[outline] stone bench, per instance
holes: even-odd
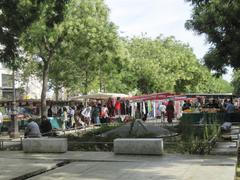
[[[155,138],[118,138],[114,140],[114,153],[117,154],[134,154],[153,155],[162,155],[163,153],[163,139]]]
[[[0,138],[0,149],[3,149],[4,147],[4,142],[11,142],[12,140],[12,138]]]
[[[63,153],[67,151],[67,147],[68,147],[66,138],[51,138],[43,137],[41,138],[27,138],[23,139],[22,143],[23,147],[23,151],[29,153]]]

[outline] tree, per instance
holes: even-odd
[[[131,62],[132,68],[131,70],[134,74],[136,84],[137,88],[143,93],[149,93],[163,91],[170,91],[185,92],[187,87],[187,86],[191,85],[191,87],[198,83],[198,77],[201,75],[197,75],[198,71],[197,70],[198,64],[196,59],[190,48],[183,44],[177,41],[172,37],[165,38],[159,37],[155,39],[148,38],[143,36],[139,38],[135,37],[128,41],[128,49],[131,55],[132,60]]]
[[[240,39],[240,21],[237,19],[240,15],[240,1],[224,0],[211,0],[213,1],[205,0],[186,0],[192,3],[193,9],[191,19],[187,21],[185,25],[187,29],[193,30],[199,34],[205,34],[209,43],[211,44],[211,47],[207,54],[205,55],[204,60],[207,66],[214,70],[219,74],[225,73],[226,71],[225,67],[229,65],[238,70],[240,66],[240,60],[239,62],[240,54],[240,47],[239,43]]]
[[[0,61],[7,65],[11,68],[17,69],[21,63],[23,59],[22,56],[22,51],[19,43],[19,39],[22,33],[38,18],[39,14],[39,8],[41,4],[39,0],[25,1],[20,1],[12,0],[11,2],[8,0],[1,0],[0,3],[0,43],[2,47],[0,49]]]
[[[6,0],[1,0],[0,3],[0,62],[4,63],[8,67],[13,70],[13,104],[12,108],[13,112],[12,116],[13,128],[12,136],[18,136],[18,123],[15,118],[15,72],[20,66],[24,61],[24,53],[19,43],[19,38],[24,31],[38,18],[39,12],[39,6],[41,5],[41,1],[37,0],[27,1],[20,1],[16,0],[12,1]]]
[[[46,92],[48,88],[48,82],[49,68],[57,53],[67,33],[65,29],[63,24],[64,20],[66,5],[69,0],[45,0],[41,5],[39,11],[39,19],[35,20],[22,36],[22,44],[25,50],[31,54],[35,56],[41,61],[42,71],[42,79],[43,81],[41,97],[41,116],[47,116],[46,101]]]
[[[69,89],[72,91],[74,91],[74,90],[78,84],[78,79],[82,78],[80,77],[78,72],[73,61],[64,59],[63,60],[61,56],[60,55],[58,60],[58,56],[52,64],[49,69],[49,89],[53,89],[55,93],[57,102],[59,99],[59,92],[62,88]]]
[[[46,92],[48,88],[49,79],[51,84],[57,89],[62,86],[73,88],[72,84],[80,85],[85,85],[85,94],[88,90],[88,87],[91,82],[95,81],[96,77],[96,73],[100,66],[104,64],[108,54],[114,53],[117,48],[114,47],[118,37],[114,25],[108,21],[108,9],[102,0],[95,0],[91,1],[85,0],[74,0],[68,1],[50,0],[44,2],[41,7],[39,19],[33,23],[27,30],[22,37],[22,43],[25,50],[37,57],[42,67],[43,87],[41,99],[42,101],[42,116],[46,114]]]
[[[187,45],[175,40],[174,37],[170,37],[164,38],[160,36],[155,39],[152,39],[145,36],[140,37],[135,37],[131,39],[126,39],[126,46],[130,54],[130,59],[129,63],[130,65],[129,76],[131,79],[131,85],[142,93],[165,92],[167,91],[180,93],[193,92],[219,92],[231,90],[231,86],[226,82],[221,79],[217,79],[213,77],[209,70],[204,66],[199,63],[191,48]],[[221,86],[221,84],[228,84],[228,86]]]
[[[72,14],[76,14],[80,17],[79,21],[75,21],[73,26],[75,26],[71,33],[72,35],[67,38],[65,42],[67,45],[63,51],[65,54],[65,60],[72,61],[72,65],[70,71],[73,71],[71,76],[68,69],[66,69],[68,72],[64,74],[67,81],[68,81],[68,85],[72,84],[76,85],[69,87],[72,89],[79,90],[85,94],[87,94],[90,90],[101,91],[108,91],[111,80],[116,81],[116,76],[113,77],[116,71],[117,76],[121,72],[122,68],[124,53],[123,54],[124,48],[118,36],[116,27],[113,23],[108,20],[109,10],[103,2],[99,0],[97,1],[93,1],[88,3],[82,4],[80,12],[79,8],[75,8],[71,9]],[[55,81],[56,77],[52,76],[50,79]],[[76,31],[77,26],[80,30]],[[52,68],[55,68],[53,65]],[[56,67],[58,67],[57,63]]]
[[[156,91],[160,91],[171,90],[168,86],[168,82],[172,83],[166,79],[168,77],[163,75],[166,70],[159,62],[162,58],[163,48],[162,42],[157,40],[153,40],[144,36],[142,37],[135,37],[130,39],[126,39],[126,46],[129,52],[130,56],[129,64],[130,66],[129,70],[128,75],[131,79],[129,85],[131,85],[136,89],[143,93],[151,93]]]
[[[113,38],[114,43],[114,46],[108,48],[112,50],[107,50],[102,53],[101,59],[99,65],[99,74],[100,90],[110,92],[114,92],[127,93],[131,90],[131,86],[129,86],[129,83],[125,83],[128,77],[129,69],[128,63],[129,59],[128,52],[124,45],[124,42],[117,37],[117,34],[115,34],[115,38]]]

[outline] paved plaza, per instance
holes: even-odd
[[[236,157],[230,156],[202,156],[192,155],[170,154],[164,154],[163,156],[121,155],[115,155],[111,152],[91,152],[69,151],[67,153],[59,154],[36,154],[24,153],[21,151],[2,151],[0,154],[0,180],[16,179],[51,180],[55,179],[64,180],[86,179],[87,180],[128,180],[144,180],[148,179],[165,180],[175,179],[186,180],[203,180],[207,179],[212,180],[233,180],[235,173]]]

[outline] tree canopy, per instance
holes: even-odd
[[[240,13],[240,1],[226,0],[186,0],[192,3],[193,9],[191,19],[187,21],[185,25],[187,29],[193,30],[199,34],[206,34],[207,40],[211,45],[210,49],[204,58],[206,65],[220,74],[225,73],[226,69],[225,67],[229,65],[236,69],[240,69],[240,47],[239,43],[240,39],[240,23],[239,19]]]
[[[165,38],[160,36],[154,39],[143,36],[144,37],[135,37],[131,39],[126,39],[126,46],[129,52],[130,56],[130,69],[128,73],[132,74],[131,85],[142,93],[163,92],[167,91],[174,92],[182,92],[180,93],[189,92],[229,92],[232,90],[230,85],[225,81],[213,77],[209,70],[204,66],[199,63],[191,48],[187,45],[180,42],[176,40],[172,37]]]
[[[69,88],[71,92],[80,92],[85,94],[91,91],[111,91],[114,86],[110,85],[118,79],[114,74],[118,75],[122,68],[122,63],[124,63],[124,50],[122,44],[118,35],[116,26],[108,20],[109,14],[109,10],[102,0],[92,1],[93,2],[85,1],[79,3],[79,7],[73,4],[71,8],[71,13],[68,20],[66,18],[66,23],[69,27],[67,36],[64,42],[62,50],[58,55],[59,55],[58,61],[54,62],[50,69],[50,82],[56,87],[63,86]],[[77,20],[72,20],[73,17],[78,18]],[[57,76],[60,71],[61,68],[61,73]],[[108,77],[110,73],[112,77]],[[81,11],[78,11],[80,7]]]
[[[43,86],[42,94],[41,98],[42,102],[42,112],[46,114],[46,92],[48,88],[49,79],[53,86],[57,89],[62,86],[69,87],[69,86],[74,87],[70,84],[83,85],[85,88],[85,93],[89,91],[88,87],[90,86],[92,81],[96,81],[96,77],[101,77],[99,81],[100,87],[101,88],[103,73],[107,71],[109,65],[113,66],[116,62],[113,61],[119,58],[118,52],[119,48],[118,43],[118,36],[114,24],[109,21],[108,16],[109,11],[103,0],[93,0],[95,1],[81,0],[62,1],[56,0],[47,0],[42,3],[38,20],[33,22],[26,30],[21,39],[21,43],[26,51],[33,56],[37,57],[39,64],[42,68]]]
[[[24,1],[15,0],[10,2],[9,0],[1,0],[0,3],[0,45],[1,43],[0,50],[0,61],[7,65],[8,67],[16,69],[21,65],[23,60],[24,60],[23,55],[23,51],[20,46],[19,39],[22,33],[26,31],[26,30],[34,21],[38,19],[41,2],[40,0]]]
[[[150,38],[146,36],[129,38],[119,37],[116,25],[109,20],[109,10],[102,0],[45,0],[41,1],[37,0],[20,0],[14,2],[12,6],[7,4],[5,0],[1,2],[3,6],[1,16],[4,25],[2,29],[4,32],[0,43],[6,45],[1,51],[2,55],[6,54],[7,46],[8,43],[4,43],[4,38],[8,38],[11,29],[16,29],[11,37],[15,44],[11,51],[19,54],[16,50],[20,49],[26,53],[25,58],[29,60],[23,67],[23,74],[25,78],[35,73],[39,76],[42,76],[43,83],[42,98],[42,112],[46,114],[46,92],[50,86],[57,91],[63,87],[73,94],[86,93],[93,91],[119,92],[126,93],[133,91],[140,93],[147,93],[168,91],[175,92],[228,92],[232,89],[229,84],[221,79],[217,79],[211,75],[210,71],[204,66],[199,63],[191,48],[187,45],[177,40],[173,37],[166,37],[160,36],[156,38]],[[16,16],[10,13],[15,12],[21,14],[8,27],[8,24]],[[22,28],[18,29],[22,22],[21,16],[26,22]],[[203,0],[192,4],[196,6],[201,2],[204,6]],[[17,56],[14,54],[10,59]]]

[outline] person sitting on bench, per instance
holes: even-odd
[[[51,135],[53,134],[52,130],[52,126],[50,120],[45,117],[47,116],[43,116],[42,121],[40,125],[40,130],[42,134],[42,136],[46,136]]]
[[[31,121],[27,126],[25,130],[25,132],[24,137],[27,138],[37,138],[41,137],[41,135],[39,127],[37,123],[33,121]]]

